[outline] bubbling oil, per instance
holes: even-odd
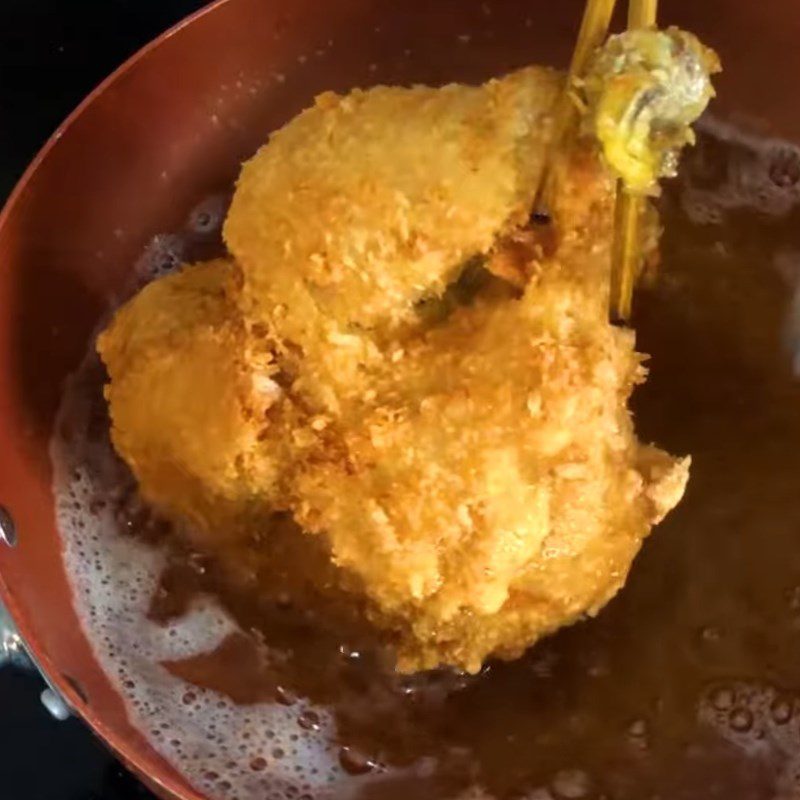
[[[647,542],[623,591],[598,618],[565,629],[512,662],[490,662],[477,677],[442,670],[412,677],[395,675],[369,629],[323,605],[296,601],[292,563],[314,564],[321,554],[305,551],[290,519],[276,517],[245,544],[249,575],[233,569],[239,553],[195,553],[137,497],[135,483],[109,444],[101,365],[91,353],[67,386],[52,447],[58,520],[77,610],[97,656],[125,699],[131,718],[152,744],[200,790],[219,800],[353,798],[584,800],[700,797],[781,800],[800,796],[800,387],[800,155],[789,143],[757,139],[716,121],[705,121],[676,181],[666,187],[661,207],[665,230],[659,280],[638,292],[634,322],[640,349],[652,355],[650,381],[635,396],[634,409],[640,437],[694,458],[687,498]],[[185,262],[218,256],[226,198],[215,196],[194,209],[184,231],[156,238],[135,269],[131,290]]]

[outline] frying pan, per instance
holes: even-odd
[[[0,219],[0,497],[12,516],[18,536],[17,547],[0,546],[0,594],[34,658],[70,705],[144,781],[162,797],[201,798],[149,745],[128,721],[123,703],[93,657],[73,610],[55,528],[48,443],[64,378],[81,360],[93,327],[152,236],[176,228],[199,199],[232,185],[240,162],[265,141],[267,134],[307,105],[318,91],[381,84],[476,82],[530,62],[566,64],[582,8],[580,0],[405,0],[219,0],[181,23],[139,52],[101,85],[67,119],[34,160],[9,199]],[[662,0],[660,18],[696,32],[720,52],[725,69],[717,84],[716,114],[771,134],[800,140],[800,105],[786,91],[800,73],[800,10],[792,0]]]

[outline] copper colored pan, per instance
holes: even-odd
[[[385,83],[477,81],[529,62],[565,63],[583,3],[576,0],[554,3],[547,0],[362,0],[220,0],[171,30],[141,51],[92,93],[52,137],[21,180],[0,218],[0,500],[13,514],[20,541],[15,549],[0,547],[0,594],[41,666],[79,714],[144,779],[165,797],[199,798],[128,723],[121,701],[93,658],[72,611],[55,529],[47,447],[62,382],[83,355],[93,326],[151,236],[177,227],[197,200],[231,184],[240,162],[319,91]],[[800,140],[800,108],[792,88],[800,71],[800,10],[794,0],[662,0],[661,19],[695,31],[719,51],[726,69],[718,84],[717,115],[737,115],[751,126]]]

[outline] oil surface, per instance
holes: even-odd
[[[686,499],[653,534],[636,561],[625,589],[601,614],[543,641],[515,662],[489,662],[477,677],[444,671],[411,677],[394,676],[372,636],[346,609],[316,602],[312,587],[296,577],[322,568],[324,557],[281,516],[267,522],[241,552],[212,555],[188,552],[165,524],[139,503],[130,477],[108,452],[93,468],[109,472],[97,501],[113,508],[116,531],[163,552],[158,590],[148,599],[148,619],[167,626],[190,612],[199,598],[211,598],[235,624],[207,652],[162,659],[163,669],[186,683],[185,693],[202,692],[251,710],[256,727],[266,708],[281,707],[295,740],[312,738],[339,763],[336,781],[306,780],[283,790],[285,797],[431,798],[482,797],[564,800],[585,798],[786,800],[800,795],[800,387],[794,368],[800,364],[800,156],[786,144],[753,140],[711,123],[684,160],[681,178],[667,187],[661,203],[665,230],[659,278],[637,294],[634,324],[640,350],[651,354],[649,382],[634,395],[634,410],[639,437],[694,460]],[[80,429],[97,443],[108,436],[100,390],[103,372],[90,362],[73,390],[92,398],[93,422]],[[188,252],[213,252],[219,208],[197,212]],[[200,783],[212,796],[245,798],[261,796],[217,771]],[[247,755],[252,773],[268,773],[276,763],[302,758],[282,746]]]

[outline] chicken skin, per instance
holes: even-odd
[[[514,658],[538,639],[583,615],[596,613],[621,587],[642,541],[683,495],[690,463],[638,441],[626,401],[646,374],[631,331],[608,324],[609,275],[616,179],[591,136],[563,144],[550,167],[557,177],[549,222],[528,220],[551,139],[551,116],[561,80],[552,70],[529,68],[480,86],[359,89],[343,97],[327,94],[287,125],[243,168],[224,231],[233,260],[192,266],[148,286],[120,310],[98,344],[108,370],[114,445],[136,474],[145,497],[173,518],[186,522],[194,539],[212,550],[276,510],[292,515],[300,536],[323,542],[333,573],[396,652],[398,668],[406,672],[449,664],[473,672],[490,656]]]

